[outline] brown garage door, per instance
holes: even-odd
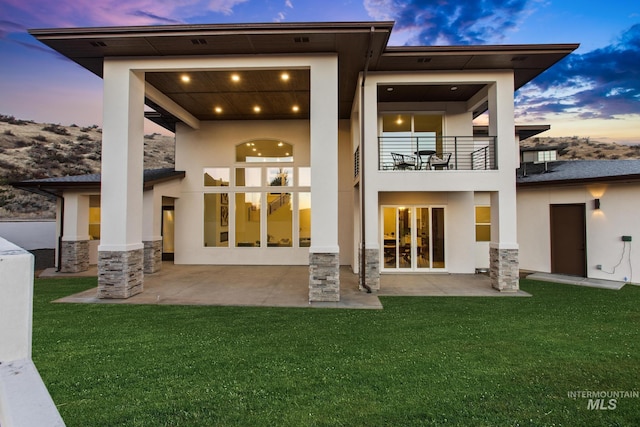
[[[585,237],[586,233],[585,220],[585,204],[567,204],[563,205],[550,205],[551,241],[551,265],[552,273],[565,274],[586,277],[586,262]]]

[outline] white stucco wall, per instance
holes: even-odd
[[[640,257],[634,247],[640,242],[640,224],[637,219],[637,213],[640,209],[640,183],[612,183],[604,185],[591,185],[544,188],[519,188],[517,196],[518,216],[518,237],[520,244],[520,257],[521,269],[545,272],[551,272],[550,205],[559,204],[584,203],[586,207],[586,236],[587,276],[593,278],[623,281],[625,277],[636,283],[640,282]],[[624,243],[620,240],[623,235],[632,236],[632,242],[628,244],[623,256]],[[601,210],[594,210],[592,201],[596,198],[601,199]],[[616,268],[615,274],[606,274],[612,272],[614,267],[622,259],[621,265]],[[602,265],[602,270],[595,269],[598,264]],[[629,257],[629,244],[632,249]],[[632,278],[631,272],[636,272]]]
[[[21,247],[27,250],[44,249],[52,249],[56,248],[57,237],[55,220],[45,221],[14,220],[16,221],[0,221],[0,237],[12,242]]]
[[[39,374],[31,359],[32,343],[33,283],[34,257],[23,249],[0,237],[0,425],[9,427],[20,426],[64,427],[64,423]]]

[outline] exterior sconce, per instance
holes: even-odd
[[[595,198],[597,199],[594,199],[594,209],[597,210],[601,209],[600,199],[599,198]]]

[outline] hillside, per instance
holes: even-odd
[[[16,189],[6,184],[11,181],[96,173],[100,171],[102,130],[96,126],[80,127],[75,125],[65,126],[54,124],[43,124],[16,119],[10,116],[0,115],[0,219],[13,218],[55,218],[55,201],[39,195]],[[174,138],[157,134],[145,135],[145,153],[144,162],[145,168],[174,167]]]
[[[15,189],[5,183],[20,180],[97,173],[100,169],[102,130],[96,126],[82,127],[74,125],[64,126],[56,124],[44,124],[16,119],[10,116],[0,115],[0,219],[15,218],[55,218],[55,201],[39,195]],[[559,160],[598,159],[633,159],[640,158],[640,146],[631,146],[593,141],[588,138],[568,137],[557,138],[545,137],[534,137],[522,142],[520,147],[540,147],[551,146],[558,147]],[[145,135],[145,168],[174,167],[174,138],[157,134]]]
[[[558,147],[558,160],[586,160],[607,159],[611,160],[620,159],[640,159],[640,145],[625,145],[614,143],[606,143],[595,141],[591,141],[590,138],[568,137],[533,137],[521,142],[521,148],[542,147]]]

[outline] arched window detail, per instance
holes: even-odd
[[[282,141],[269,139],[261,139],[242,143],[236,146],[236,161],[249,163],[256,162],[293,162],[293,149],[292,145]]]

